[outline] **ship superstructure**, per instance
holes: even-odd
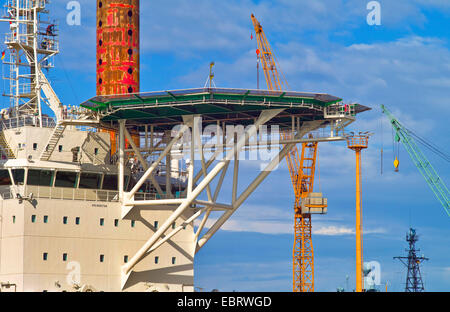
[[[278,165],[296,143],[312,141],[323,142],[345,140],[344,130],[366,107],[359,105],[344,105],[341,99],[329,94],[210,88],[139,93],[138,4],[136,0],[100,1],[98,7],[97,96],[70,110],[62,105],[44,73],[52,67],[52,57],[58,53],[58,27],[56,22],[46,21],[48,1],[8,0],[5,7],[6,13],[2,20],[10,25],[10,33],[5,37],[9,56],[3,60],[11,69],[8,75],[10,107],[2,111],[0,142],[2,157],[0,164],[0,285],[15,285],[1,290],[34,291],[194,291],[194,257],[263,181]],[[256,171],[254,180],[244,189],[238,188],[240,161],[245,153],[251,153],[250,160],[262,159],[261,170]],[[280,141],[275,129],[291,132],[289,139]],[[49,106],[54,116],[43,115],[43,105]],[[312,139],[310,133],[319,129],[323,130]],[[229,187],[222,187],[227,178],[230,182]],[[105,53],[105,48],[118,53]],[[120,24],[131,25],[128,30]]]
[[[123,220],[119,203],[117,155],[111,149],[111,132],[102,132],[95,117],[83,108],[68,108],[62,105],[45,74],[53,65],[53,58],[59,51],[57,22],[49,20],[47,7],[50,1],[8,0],[5,4],[3,21],[9,24],[10,31],[6,36],[5,44],[8,50],[4,58],[5,78],[10,86],[5,95],[10,99],[8,108],[3,108],[0,123],[0,146],[2,158],[0,166],[1,221],[0,226],[0,280],[3,285],[14,285],[16,291],[55,291],[92,290],[115,291],[122,290],[120,268],[141,244],[142,239],[157,229],[166,212],[166,207]],[[144,272],[143,282],[128,285],[127,290],[143,291],[148,290],[159,290],[159,284],[165,285],[162,290],[183,291],[193,290],[193,270],[192,259],[185,250],[191,249],[192,226],[188,225],[184,233],[171,240],[178,243],[176,248],[170,245],[160,249],[160,256],[150,261],[146,269],[157,268],[151,280]],[[132,186],[132,156],[124,171],[126,176],[122,184],[125,189]],[[184,268],[167,279],[168,273],[161,269],[175,264]],[[42,114],[44,104],[50,108],[53,116]],[[183,187],[180,179],[173,184]],[[145,191],[148,185],[144,184],[140,191]],[[155,135],[154,140],[161,140],[160,135]]]

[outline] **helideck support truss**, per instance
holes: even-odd
[[[147,162],[148,155],[139,149],[133,142],[124,120],[119,122],[119,196],[122,206],[122,218],[126,217],[134,208],[167,205],[174,206],[173,212],[127,263],[122,266],[122,289],[123,289],[134,267],[145,257],[169,240],[187,225],[198,219],[198,226],[195,232],[196,245],[194,253],[199,251],[235,212],[264,180],[279,164],[294,145],[298,142],[309,132],[323,126],[324,120],[304,122],[297,130],[295,135],[290,142],[282,146],[277,142],[278,153],[266,165],[257,176],[242,192],[238,194],[239,160],[239,155],[254,142],[262,138],[258,134],[259,128],[281,113],[283,109],[264,110],[255,121],[254,126],[247,127],[243,134],[223,137],[224,146],[229,147],[224,151],[218,149],[210,154],[210,159],[205,159],[205,144],[202,143],[199,120],[199,116],[191,115],[183,117],[184,122],[162,149],[157,159],[151,163]],[[189,153],[191,161],[187,161],[187,188],[178,199],[168,195],[159,199],[147,200],[136,200],[135,196],[139,189],[146,181],[150,180],[158,193],[162,195],[162,190],[155,178],[154,173],[162,164],[163,159],[167,167],[170,163],[170,158],[179,141],[190,131]],[[123,191],[123,183],[125,163],[125,139],[127,139],[134,154],[141,164],[145,171],[130,192]],[[222,186],[233,160],[232,169],[233,184],[229,203],[218,203],[219,194],[223,193]],[[201,235],[210,216],[213,211],[221,211],[222,215],[209,227],[205,234]],[[193,214],[168,233],[169,228],[190,208]],[[192,161],[198,155],[197,164],[200,163],[198,170],[194,168],[196,162]],[[207,196],[204,200],[199,198],[203,194]],[[225,152],[225,156],[218,159],[221,153]],[[212,183],[217,176],[217,183]]]

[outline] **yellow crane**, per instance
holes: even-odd
[[[293,257],[293,292],[314,292],[314,256],[312,240],[311,214],[302,212],[302,202],[311,195],[314,185],[314,178],[318,146],[317,142],[311,143],[303,143],[301,155],[296,145],[289,153],[286,158],[295,195],[295,202],[294,211],[295,215]],[[261,25],[252,13],[251,17],[255,31],[258,45],[257,55],[263,69],[268,89],[278,91],[287,90],[288,84],[278,69],[279,67],[276,58],[272,50]],[[282,139],[288,139],[292,138],[291,132],[284,132],[280,135]],[[319,205],[320,207],[324,208],[327,206]]]

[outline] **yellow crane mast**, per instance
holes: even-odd
[[[303,143],[301,155],[296,146],[289,153],[286,158],[295,195],[295,204],[294,209],[295,215],[293,257],[293,292],[314,292],[314,256],[312,240],[311,219],[311,213],[302,213],[302,201],[312,193],[314,185],[314,177],[318,145],[317,141],[312,143]],[[258,44],[257,55],[262,64],[267,85],[269,90],[281,91],[289,86],[278,70],[277,61],[263,30],[261,25],[252,13],[251,17],[254,27]],[[291,139],[293,135],[287,131],[281,134],[282,139]]]

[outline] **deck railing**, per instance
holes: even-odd
[[[20,117],[16,117],[7,119],[2,119],[0,122],[0,130],[2,131],[8,129],[14,129],[26,126],[39,126],[39,117],[35,116],[18,116]],[[50,117],[48,117],[42,116],[42,126],[46,128],[52,128],[56,127],[56,124],[54,119]]]

